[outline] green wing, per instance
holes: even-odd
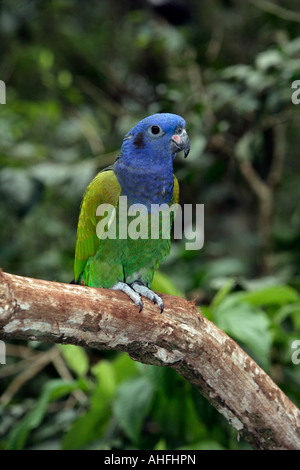
[[[82,201],[78,225],[77,234],[74,268],[75,282],[77,282],[80,275],[83,271],[86,263],[90,256],[94,256],[98,249],[101,240],[96,233],[96,227],[101,218],[100,216],[96,216],[96,212],[98,205],[106,203],[116,207],[121,190],[116,176],[113,170],[109,168],[98,173],[88,187],[85,193]]]
[[[173,175],[174,180],[173,189],[173,199],[176,204],[180,203],[179,202],[179,184],[177,179],[175,175]]]

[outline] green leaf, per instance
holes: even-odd
[[[62,354],[70,369],[75,372],[78,377],[84,377],[88,371],[89,367],[89,362],[88,357],[83,348],[79,346],[71,345],[59,345]]]
[[[215,441],[211,440],[203,440],[203,441],[192,444],[185,446],[179,448],[178,450],[224,450],[225,448],[219,443]]]
[[[139,378],[132,379],[122,383],[119,387],[117,391],[115,400],[113,404],[113,413],[120,426],[129,438],[136,442],[138,442],[141,432],[144,420],[148,413],[152,402],[153,394],[153,385],[144,377],[137,377]]]
[[[112,362],[105,360],[101,360],[90,369],[96,380],[95,381],[93,392],[90,401],[90,409],[76,420],[63,438],[62,448],[68,450],[77,449],[81,449],[102,437],[105,430],[111,417],[111,403],[116,391],[117,381],[117,376],[115,368],[115,363],[118,359]]]
[[[278,67],[282,65],[286,59],[278,50],[272,49],[270,49],[260,53],[256,56],[256,66],[260,69],[264,71],[272,67]]]
[[[49,403],[61,397],[70,393],[74,390],[78,389],[79,385],[77,381],[66,381],[58,379],[47,382],[38,401],[31,411],[14,427],[9,435],[7,443],[7,450],[18,450],[23,449],[30,431],[38,427],[42,421],[46,412]]]
[[[272,339],[270,328],[270,321],[266,313],[255,306],[240,300],[238,294],[232,294],[225,299],[214,311],[214,318],[217,326],[238,341],[249,347],[254,354],[256,359],[266,369],[269,365],[270,350]]]
[[[286,285],[274,285],[258,290],[250,292],[244,292],[239,294],[240,299],[248,302],[254,305],[260,305],[260,306],[273,304],[278,305],[282,305],[290,303],[299,301],[299,295],[297,291],[291,287]]]
[[[218,306],[229,293],[232,289],[234,287],[235,281],[233,278],[229,278],[228,280],[227,278],[224,284],[217,293],[213,299],[211,303],[211,308],[214,309]]]
[[[115,360],[113,361],[113,365],[116,376],[116,380],[118,384],[119,383],[132,377],[137,375],[138,373],[138,363],[134,361],[129,357],[127,353],[119,353]]]
[[[164,438],[161,438],[156,444],[154,447],[154,450],[167,450],[167,447],[166,442]]]
[[[158,292],[181,297],[185,297],[183,292],[179,289],[178,289],[170,278],[165,274],[159,271],[156,271],[151,285],[151,289]]]
[[[101,438],[106,428],[108,421],[110,417],[110,411],[108,407],[105,408],[107,409],[100,413],[99,410],[92,409],[88,411],[83,415],[78,418],[73,424],[69,430],[64,436],[62,442],[62,450],[75,450],[82,449],[89,444],[96,440]]]
[[[300,302],[295,302],[297,303],[293,303],[285,305],[284,305],[278,310],[274,316],[274,323],[278,325],[284,321],[287,317],[291,317],[293,321],[295,330],[296,329],[300,329]]]
[[[113,363],[107,360],[100,360],[96,365],[92,367],[91,371],[97,380],[97,394],[101,401],[107,401],[111,399],[114,395],[116,390],[116,376],[114,368]]]

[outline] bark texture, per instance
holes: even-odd
[[[0,271],[0,338],[5,340],[16,339],[30,339],[53,343],[67,343],[103,349],[114,349],[128,352],[132,358],[144,363],[171,367],[197,388],[228,421],[256,449],[300,449],[300,411],[287,397],[270,378],[232,339],[199,313],[194,303],[175,296],[162,295],[165,306],[165,311],[161,315],[157,306],[143,298],[144,306],[141,314],[124,293],[103,289],[99,289],[40,280],[8,274]]]

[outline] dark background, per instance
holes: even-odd
[[[298,1],[238,0],[168,1],[109,0],[83,2],[78,0],[24,1],[0,1],[0,79],[6,83],[6,104],[0,106],[0,266],[6,272],[69,283],[73,276],[73,259],[80,202],[85,188],[97,172],[114,161],[125,133],[143,117],[156,112],[172,112],[185,117],[191,142],[189,158],[177,157],[174,170],[180,183],[182,203],[205,204],[205,243],[201,251],[185,251],[184,241],[174,241],[171,254],[161,267],[153,286],[156,290],[193,298],[205,315],[235,339],[268,373],[296,404],[300,404],[300,365],[292,363],[292,342],[300,338],[300,211],[299,106],[292,103],[292,82],[300,79],[300,13]],[[243,449],[249,447],[225,421],[193,388],[171,370],[137,364],[125,355],[66,346],[16,342],[7,345],[7,366],[0,365],[1,385],[0,432],[2,448],[195,449]]]

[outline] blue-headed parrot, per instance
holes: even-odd
[[[173,173],[173,160],[177,153],[183,150],[185,157],[189,154],[190,144],[184,119],[177,115],[168,113],[158,113],[143,119],[125,135],[121,149],[114,164],[97,174],[88,187],[83,197],[78,224],[74,267],[75,283],[87,286],[107,288],[124,291],[142,311],[141,295],[158,304],[162,313],[164,306],[161,298],[150,289],[155,270],[169,253],[171,239],[162,237],[161,227],[158,238],[152,239],[150,229],[148,238],[124,236],[119,236],[119,228],[124,217],[128,223],[133,220],[132,214],[119,214],[121,196],[126,196],[128,207],[134,204],[143,204],[147,220],[151,223],[151,205],[166,205],[170,206],[179,202],[179,184]],[[103,220],[104,214],[99,215],[98,207],[108,203],[114,209],[106,226],[99,229],[99,222]],[[108,228],[115,222],[116,238],[108,237]]]

